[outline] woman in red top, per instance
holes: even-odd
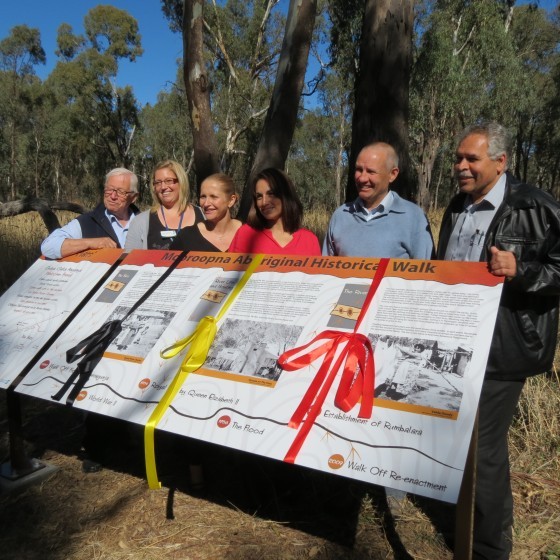
[[[294,184],[287,174],[278,169],[269,168],[260,172],[253,180],[251,187],[253,198],[253,204],[247,221],[236,233],[229,248],[229,252],[301,255],[321,256],[321,251],[317,237],[310,231],[301,227],[303,208],[296,192]]]

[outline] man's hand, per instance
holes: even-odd
[[[89,238],[85,240],[90,243],[88,249],[117,248],[115,241],[108,237],[103,237],[99,238]]]
[[[61,247],[61,255],[64,257],[83,251],[91,249],[112,248],[116,248],[117,244],[110,237],[101,237],[99,238],[89,238],[69,239],[65,239]]]
[[[502,251],[493,245],[490,249],[491,257],[488,266],[490,273],[497,276],[504,276],[507,278],[512,278],[516,276],[517,268],[515,255],[509,251]]]

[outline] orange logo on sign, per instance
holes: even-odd
[[[145,378],[141,380],[138,385],[140,389],[144,389],[150,385],[150,380],[149,378]]]
[[[228,415],[220,417],[217,421],[217,424],[219,428],[224,428],[226,427],[230,424],[231,420],[231,419]]]
[[[328,458],[328,466],[332,469],[336,470],[341,468],[344,464],[344,457],[339,454],[335,454]]]
[[[87,395],[87,391],[83,390],[77,395],[76,400],[79,401],[83,400],[85,399]]]

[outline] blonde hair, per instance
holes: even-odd
[[[239,196],[235,187],[234,181],[229,175],[222,173],[215,173],[210,175],[203,180],[201,184],[201,194],[202,192],[202,188],[207,181],[211,181],[217,183],[220,187],[224,194],[228,197],[235,197],[235,201],[230,209],[230,213],[236,212],[239,201]]]
[[[236,190],[233,179],[229,175],[222,173],[215,173],[208,176],[202,181],[201,186],[208,181],[213,181],[219,184],[223,191],[228,197],[233,195],[238,196]]]
[[[179,212],[184,212],[190,202],[190,187],[187,175],[181,164],[174,160],[164,160],[156,165],[152,173],[150,180],[150,189],[152,200],[151,212],[157,212],[161,207],[161,203],[158,198],[154,186],[155,174],[158,170],[168,168],[175,174],[179,184]]]

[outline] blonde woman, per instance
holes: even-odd
[[[231,218],[231,210],[238,200],[233,181],[227,174],[217,173],[208,177],[202,182],[199,200],[200,206],[204,213],[206,219],[194,225],[181,230],[171,245],[170,249],[214,252],[227,251],[236,232],[241,226],[241,221]]]
[[[149,210],[140,214],[132,223],[129,230],[125,246],[126,252],[135,249],[168,249],[180,231],[184,228],[195,224],[204,220],[204,214],[200,208],[190,203],[190,192],[188,179],[185,171],[179,163],[173,160],[167,160],[157,164],[151,177],[150,186],[153,204]]]

